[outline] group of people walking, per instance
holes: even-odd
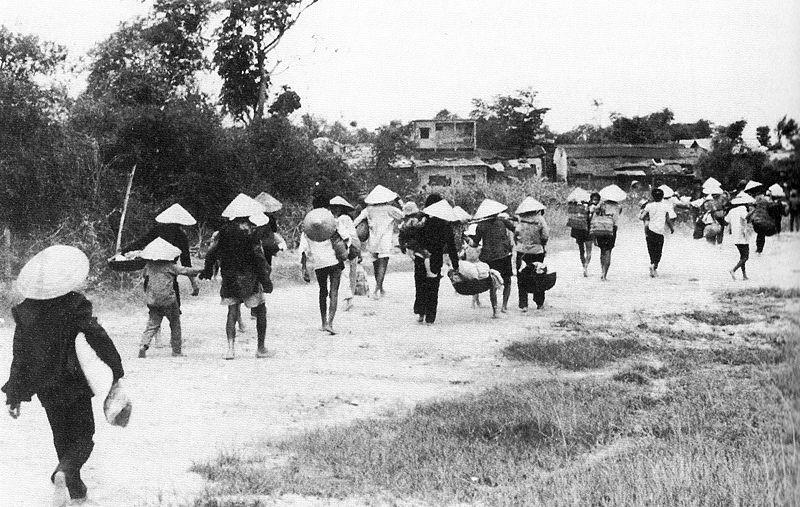
[[[355,293],[365,294],[363,257],[371,258],[376,283],[372,297],[379,301],[387,293],[384,284],[396,231],[401,249],[413,259],[415,294],[412,307],[419,323],[434,324],[437,318],[440,283],[449,259],[448,275],[454,285],[474,283],[473,303],[480,305],[479,292],[489,292],[494,316],[508,311],[512,279],[516,271],[519,311],[528,312],[528,294],[540,310],[544,305],[548,286],[530,281],[548,273],[546,258],[550,229],[544,215],[546,207],[530,195],[524,199],[512,215],[505,204],[486,198],[471,216],[436,193],[428,194],[421,209],[413,202],[401,202],[397,193],[379,185],[364,198],[365,208],[354,218],[356,208],[341,196],[318,189],[314,195],[311,212],[306,216],[298,250],[303,280],[310,282],[312,268],[319,286],[320,330],[333,335],[342,278],[346,279],[344,299],[349,309]],[[49,419],[59,462],[51,478],[57,489],[78,501],[87,495],[79,472],[93,449],[94,422],[91,405],[92,390],[76,361],[75,337],[81,332],[102,362],[109,368],[115,385],[124,374],[120,356],[108,335],[93,316],[91,303],[78,290],[89,272],[88,258],[76,248],[59,245],[47,248],[31,259],[21,271],[16,286],[25,299],[12,310],[16,325],[9,381],[3,386],[10,416],[19,417],[20,403],[37,394]],[[144,288],[148,317],[139,345],[139,358],[145,358],[165,316],[170,324],[172,356],[182,356],[181,302],[177,276],[188,276],[194,297],[200,293],[197,278],[210,279],[221,272],[220,302],[228,308],[225,329],[228,348],[224,358],[234,359],[237,327],[242,328],[242,304],[256,321],[257,359],[271,356],[266,346],[267,312],[265,295],[272,292],[271,269],[273,255],[287,247],[279,233],[275,216],[282,204],[264,192],[255,198],[240,193],[222,212],[225,222],[213,236],[202,268],[192,268],[188,237],[184,229],[197,223],[188,211],[176,203],[155,217],[155,226],[142,237],[123,248],[113,262],[143,262]],[[746,280],[751,228],[756,235],[757,252],[763,251],[764,239],[780,231],[780,217],[797,207],[797,194],[751,181],[728,193],[712,178],[703,184],[704,197],[688,203],[697,210],[696,235],[718,244],[723,236],[716,226],[725,227],[741,258],[730,271],[735,280],[737,270]],[[570,236],[576,240],[584,277],[588,277],[594,246],[600,249],[601,280],[607,280],[626,193],[614,184],[593,193],[577,188],[568,196]],[[674,233],[675,207],[684,204],[664,185],[651,191],[651,200],[642,203],[638,218],[643,221],[651,277],[657,277],[666,233]]]

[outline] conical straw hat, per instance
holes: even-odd
[[[473,219],[477,220],[484,219],[503,212],[509,208],[507,206],[491,199],[485,199],[479,206],[473,218]]]
[[[774,184],[768,188],[769,193],[774,197],[785,197],[785,192],[783,188],[779,185],[778,183]]]
[[[434,217],[450,222],[458,221],[453,209],[446,200],[442,199],[424,208],[422,212],[428,215]]]
[[[718,185],[714,185],[712,186],[704,187],[703,189],[703,193],[707,195],[715,195],[724,193],[723,189]]]
[[[269,224],[269,217],[263,212],[258,213],[254,214],[249,217],[249,221],[255,225],[256,227],[260,227]]]
[[[662,190],[664,194],[664,198],[667,199],[671,198],[675,193],[673,189],[672,189],[667,185],[666,184],[659,186],[658,189]]]
[[[755,202],[755,199],[750,195],[743,191],[741,192],[735,197],[731,200],[731,204],[734,205],[747,204],[751,204]]]
[[[520,204],[517,209],[515,213],[516,215],[522,214],[540,211],[546,209],[546,208],[542,203],[530,196],[527,196]]]
[[[89,260],[82,251],[74,247],[63,245],[54,245],[43,250],[30,259],[23,267],[16,281],[16,288],[25,298],[39,300],[52,299],[66,294],[80,287],[87,277],[89,270]]]
[[[343,197],[339,196],[334,196],[330,201],[330,205],[333,205],[345,207],[350,209],[354,209],[354,207],[346,200]]]
[[[170,224],[176,224],[188,226],[195,225],[197,222],[188,211],[179,204],[175,203],[155,217],[155,221],[159,223]]]
[[[377,185],[366,197],[363,201],[367,204],[375,204],[388,203],[396,199],[399,196],[395,192],[381,185]]]
[[[254,198],[259,204],[261,204],[265,213],[274,213],[282,209],[283,206],[281,202],[266,192],[262,192]]]
[[[181,250],[167,241],[160,237],[158,237],[147,245],[141,252],[140,257],[147,260],[156,261],[173,261],[181,254]]]
[[[255,214],[263,212],[263,208],[261,204],[256,201],[252,198],[240,192],[231,202],[222,213],[222,216],[231,219],[242,217],[248,217]]]
[[[603,200],[618,202],[620,202],[626,199],[627,195],[624,191],[617,186],[612,184],[607,186],[600,190],[599,194]]]
[[[712,177],[709,177],[702,185],[703,188],[710,187],[721,187],[721,182],[720,182],[716,179]]]
[[[744,189],[744,191],[748,191],[752,189],[757,188],[762,186],[762,183],[754,181],[755,180],[749,180]]]
[[[587,191],[577,186],[567,197],[567,202],[588,202],[590,199],[590,193]]]
[[[453,211],[458,221],[462,222],[466,222],[470,220],[471,219],[471,215],[465,211],[462,207],[458,206],[454,206],[456,207],[453,207]]]

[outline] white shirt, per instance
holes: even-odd
[[[740,205],[732,208],[725,217],[725,221],[729,224],[730,236],[730,240],[735,244],[749,244],[750,228],[747,222],[747,218],[748,212],[746,206]]]
[[[360,247],[360,243],[354,223],[351,217],[346,214],[342,214],[337,219],[337,231],[342,238],[347,242],[348,246],[353,245]]]
[[[667,217],[674,220],[677,216],[674,210],[672,203],[663,200],[659,202],[651,202],[646,205],[644,210],[649,216],[649,221],[648,228],[651,232],[664,235],[665,233]]]
[[[314,269],[319,269],[339,264],[334,251],[330,240],[319,242],[311,240],[303,233],[300,238],[299,249],[301,253],[305,253],[309,261],[314,267]]]

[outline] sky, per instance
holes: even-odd
[[[631,1],[612,0],[558,1],[518,0],[321,0],[306,13],[282,41],[276,56],[282,63],[274,87],[287,84],[300,94],[304,111],[328,119],[373,128],[395,119],[405,121],[428,118],[444,108],[464,116],[469,114],[473,97],[487,99],[528,87],[538,91],[539,106],[550,107],[544,122],[560,133],[582,123],[608,123],[609,112],[640,116],[669,106],[678,122],[692,122],[703,117],[721,125],[746,118],[750,135],[759,124],[774,126],[784,114],[800,120],[800,2],[792,0],[740,1],[695,0]],[[147,11],[147,3],[140,0],[0,0],[0,22],[16,31],[34,33],[67,46],[75,59],[113,32],[120,22]],[[220,82],[214,75],[203,78],[203,88],[215,96]],[[84,78],[76,77],[69,86],[76,94],[84,85]]]

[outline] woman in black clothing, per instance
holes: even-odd
[[[430,255],[430,272],[435,276],[429,276],[423,257],[414,256],[414,272],[416,295],[414,306],[414,312],[418,317],[418,322],[425,322],[429,325],[433,324],[436,318],[438,302],[438,293],[441,277],[441,271],[443,264],[443,256],[446,252],[450,257],[453,269],[458,270],[458,250],[455,244],[452,226],[449,222],[436,217],[427,216],[418,237],[420,247],[426,250]],[[444,199],[438,194],[430,194],[426,200],[425,208]]]

